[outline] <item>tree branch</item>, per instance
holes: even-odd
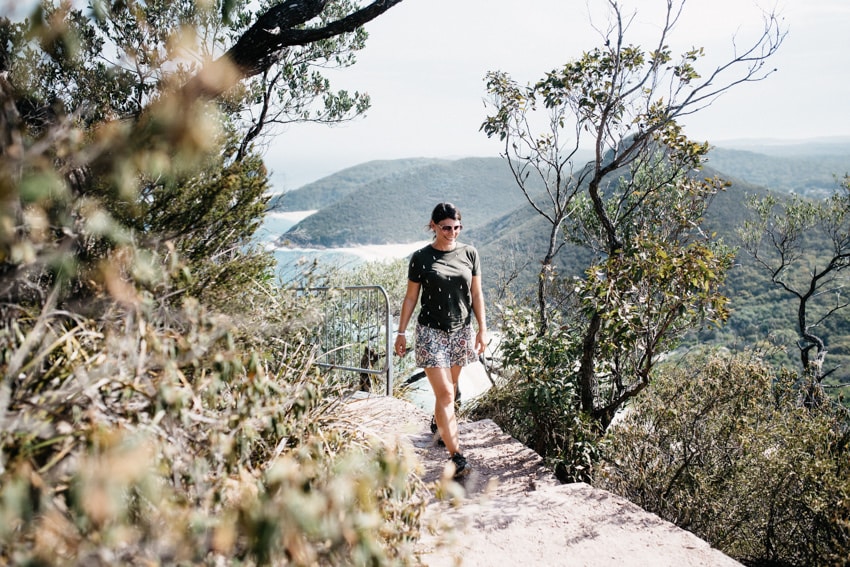
[[[242,80],[266,72],[277,60],[281,50],[291,46],[304,45],[351,32],[382,14],[403,0],[377,0],[345,17],[320,28],[305,29],[299,27],[322,13],[328,0],[285,0],[260,16],[257,20],[223,56],[207,65],[183,87],[183,95],[189,100],[215,98]]]

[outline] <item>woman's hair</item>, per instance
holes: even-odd
[[[448,218],[459,221],[462,220],[460,211],[451,203],[447,202],[437,204],[433,210],[431,216],[431,221],[436,224]]]

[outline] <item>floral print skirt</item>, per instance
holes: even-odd
[[[433,367],[446,368],[454,366],[464,366],[477,361],[478,357],[474,350],[474,337],[471,324],[453,332],[449,332],[417,324],[415,349],[416,365],[422,368],[429,368]]]

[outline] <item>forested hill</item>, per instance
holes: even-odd
[[[437,163],[441,163],[446,160],[422,158],[413,158],[409,159],[385,160],[375,160],[347,168],[297,189],[274,197],[269,204],[272,209],[278,211],[297,211],[318,210],[331,205],[372,182],[402,172]]]
[[[850,172],[850,142],[844,143],[757,147],[761,153],[751,150],[714,148],[709,155],[708,165],[725,175],[744,180],[752,184],[766,187],[778,192],[793,193],[812,198],[824,198],[836,189],[836,176],[842,177]]]
[[[521,294],[520,286],[535,286],[537,273],[536,268],[544,256],[551,227],[547,220],[533,210],[527,203],[484,225],[474,226],[464,235],[464,239],[476,245],[481,251],[483,257],[488,259],[489,273],[488,289],[498,288],[498,278],[506,279],[509,275],[514,278],[513,291]],[[717,175],[731,182],[731,186],[714,197],[706,217],[705,230],[719,234],[727,243],[735,245],[735,231],[743,222],[747,213],[745,203],[747,196],[768,191],[762,187],[724,175],[706,166],[700,173],[701,176],[710,177]],[[556,257],[556,264],[561,274],[579,276],[590,263],[589,251],[567,243]]]
[[[279,211],[318,210],[278,239],[280,244],[324,248],[374,244],[413,242],[427,237],[424,227],[434,203],[447,200],[456,204],[464,214],[464,222],[473,231],[465,233],[465,238],[490,239],[495,233],[507,250],[514,245],[522,247],[528,233],[519,214],[524,210],[533,217],[505,161],[499,157],[450,160],[423,158],[373,161],[345,169],[273,199],[270,207]],[[717,172],[721,177],[736,181],[738,186],[758,186],[782,193],[790,193],[819,198],[838,188],[836,179],[850,172],[850,138],[844,141],[798,145],[749,145],[744,149],[714,148],[709,155],[707,171]],[[485,231],[481,229],[488,223],[495,223]],[[730,207],[733,212],[739,208],[739,203]],[[743,190],[731,193],[743,197]],[[491,231],[495,227],[508,230]]]
[[[405,160],[391,165],[383,176],[378,174],[379,162],[372,162],[341,172],[342,182],[336,185],[336,174],[279,198],[281,207],[288,211],[308,201],[304,194],[318,189],[326,200],[332,192],[330,188],[336,186],[335,197],[324,205],[314,214],[297,224],[279,239],[282,244],[317,247],[338,247],[358,245],[415,242],[429,237],[426,227],[433,206],[442,201],[451,201],[462,211],[464,223],[471,227],[480,226],[520,206],[525,202],[505,161],[499,158],[467,158],[458,160]],[[355,178],[365,179],[360,185],[348,181]]]

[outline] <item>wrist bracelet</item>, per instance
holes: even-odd
[[[406,338],[407,338],[408,335],[406,331],[399,331],[398,330],[397,335],[402,336]]]

